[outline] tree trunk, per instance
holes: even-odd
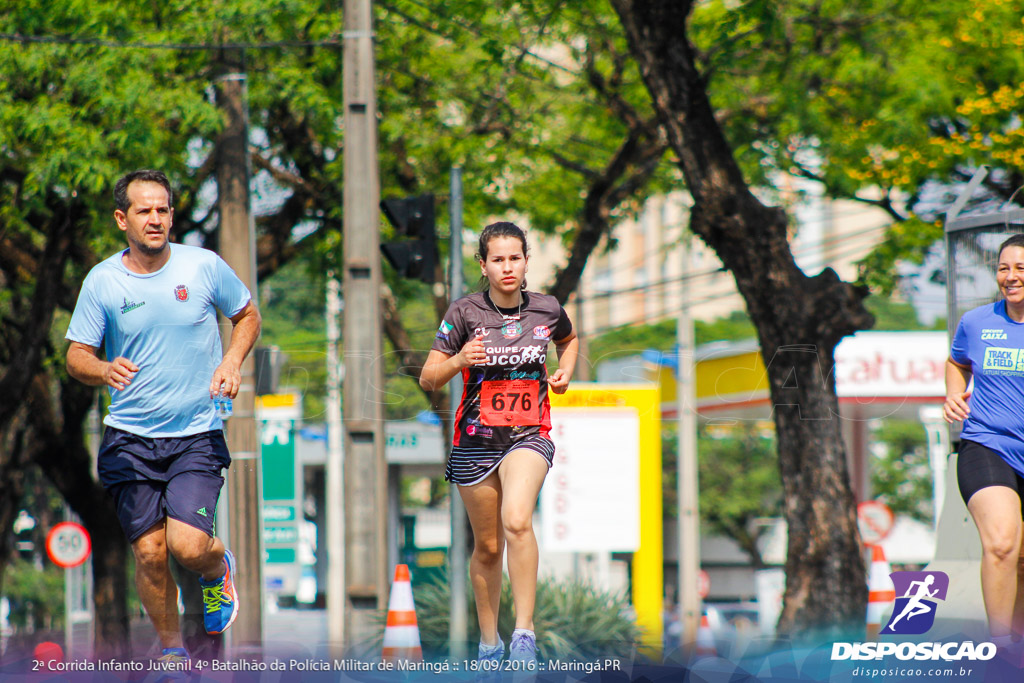
[[[6,430],[0,432],[0,529],[5,530],[0,535],[0,595],[3,594],[3,580],[8,558],[12,556],[15,537],[11,530],[20,505],[24,491],[24,446],[23,431],[19,428],[24,422],[27,410],[23,407],[12,415]]]
[[[756,329],[770,382],[789,535],[784,604],[778,627],[781,633],[828,636],[863,627],[867,595],[865,576],[832,375],[835,345],[844,336],[874,323],[862,304],[865,293],[842,281],[830,269],[809,278],[795,264],[787,239],[787,224],[783,210],[762,205],[750,192],[715,117],[686,32],[691,3],[679,0],[613,0],[652,100],[695,202],[689,227],[714,250],[735,279]]]
[[[60,384],[60,410],[55,410],[50,399],[53,385],[47,375],[39,374],[34,378],[29,395],[31,414],[30,442],[36,445],[32,457],[75,512],[80,516],[92,540],[95,656],[126,658],[132,654],[126,596],[128,592],[127,568],[128,546],[115,511],[113,500],[93,475],[92,458],[86,443],[84,431],[85,418],[95,397],[95,390],[66,377]]]

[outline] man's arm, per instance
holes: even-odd
[[[122,357],[118,357],[109,362],[98,359],[98,348],[77,342],[72,341],[67,353],[66,364],[69,375],[88,386],[98,386],[105,385],[121,391],[130,384],[132,379],[139,369],[131,360]]]
[[[252,300],[237,314],[230,319],[233,326],[228,348],[225,352],[221,363],[215,371],[211,380],[210,389],[211,398],[218,394],[233,398],[237,396],[241,382],[240,370],[242,362],[251,350],[260,334],[261,326],[261,315]]]

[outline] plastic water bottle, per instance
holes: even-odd
[[[232,416],[233,410],[231,398],[224,396],[214,396],[214,406],[218,416],[221,420],[226,420]]]

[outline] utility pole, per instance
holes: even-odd
[[[465,507],[453,482],[450,486],[450,507],[451,543],[449,551],[450,620],[449,652],[456,661],[467,657],[466,646],[468,637],[467,616],[468,603],[466,586],[467,566],[467,540]],[[463,225],[463,199],[462,168],[454,167],[451,172],[450,187],[450,269],[449,298],[452,303],[463,295],[462,231]],[[460,372],[449,382],[449,415],[446,419],[449,434],[453,438],[458,426],[455,422],[456,407],[461,399],[463,387],[462,377]]]
[[[677,468],[679,574],[680,618],[683,629],[680,644],[685,657],[694,654],[701,613],[701,598],[698,593],[698,574],[700,570],[699,539],[698,478],[694,338],[694,329],[691,315],[688,276],[690,272],[688,236],[684,235],[681,241],[682,274],[680,307],[677,325],[677,424],[678,431]]]
[[[327,284],[328,394],[327,398],[328,442],[327,483],[327,540],[328,578],[327,593],[328,639],[333,657],[339,658],[344,654],[341,645],[345,642],[344,596],[345,592],[344,553],[344,512],[342,404],[340,391],[343,369],[339,357],[340,331],[338,321],[341,310],[341,287],[333,271],[328,273]]]
[[[386,476],[382,403],[380,397],[382,384],[381,275],[379,240],[379,181],[378,177],[375,84],[371,0],[344,0],[343,62],[344,118],[344,263],[343,284],[345,297],[343,339],[346,361],[346,378],[343,389],[344,428],[345,562],[346,599],[345,648],[357,654],[368,646],[379,626],[377,614],[387,602],[386,531]]]
[[[229,544],[239,563],[235,583],[241,602],[238,618],[229,632],[234,648],[260,648],[263,640],[263,596],[261,511],[262,501],[260,452],[255,422],[255,383],[254,360],[251,353],[242,363],[240,391],[233,402],[233,416],[227,421],[226,436],[233,463],[227,475],[229,508],[228,537]],[[220,228],[220,254],[248,288],[255,302],[257,298],[255,243],[255,226],[250,212],[247,90],[243,52],[234,52],[232,61],[224,60],[227,72],[218,77],[216,83],[216,102],[227,115],[227,124],[218,142],[216,166]]]
[[[579,354],[576,369],[574,375],[576,380],[580,382],[591,381],[593,368],[590,357],[589,346],[590,335],[585,331],[583,281],[581,277],[575,293],[575,303],[574,330],[579,340]]]

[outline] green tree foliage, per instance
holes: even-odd
[[[733,538],[748,555],[756,569],[763,565],[757,543],[763,528],[756,523],[761,519],[780,515],[782,511],[782,489],[775,454],[774,430],[770,426],[741,421],[738,425],[723,427],[706,426],[698,436],[701,517],[713,532]]]
[[[875,318],[874,330],[883,331],[909,331],[930,329],[935,330],[946,330],[945,318],[936,319],[931,327],[926,326],[919,321],[916,310],[912,304],[892,299],[882,296],[871,296],[866,301],[866,306]]]
[[[932,470],[930,466],[925,432],[920,422],[891,419],[883,420],[872,432],[871,487],[873,498],[885,503],[895,514],[904,514],[918,520],[930,522],[933,518]],[[957,495],[955,491],[949,495]]]
[[[759,568],[764,565],[757,542],[765,527],[759,524],[761,519],[780,516],[782,512],[782,490],[776,458],[773,426],[766,423],[741,422],[729,425],[706,424],[699,427],[697,443],[698,451],[699,511],[703,532],[730,538],[747,554],[753,566]],[[677,484],[677,429],[668,425],[663,431],[663,481],[664,509],[666,517],[676,517],[678,513]]]
[[[64,570],[49,564],[46,568],[40,569],[31,562],[19,559],[12,562],[6,570],[4,595],[9,599],[11,610],[9,619],[14,630],[22,632],[40,630],[60,629],[64,624]]]
[[[1009,1],[961,0],[951,3],[925,5],[909,0],[858,3],[752,2],[738,6],[720,0],[699,5],[693,13],[693,35],[709,74],[712,99],[722,116],[744,172],[753,182],[772,186],[781,174],[814,181],[831,197],[851,198],[886,211],[893,219],[885,240],[862,264],[862,281],[877,291],[891,291],[897,284],[894,263],[902,259],[920,260],[942,233],[937,220],[974,169],[985,163],[994,169],[980,198],[991,209],[1005,200],[1024,182],[1024,155],[1021,151],[1020,105],[1024,98],[1023,28],[1018,4]]]

